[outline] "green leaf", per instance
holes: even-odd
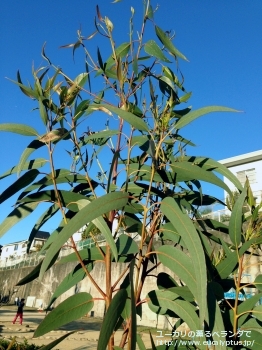
[[[156,34],[161,42],[167,49],[170,53],[176,57],[179,57],[187,61],[189,60],[178,50],[176,48],[173,44],[169,37],[168,37],[162,29],[157,26],[155,26],[155,30]]]
[[[136,301],[134,289],[133,274],[134,276],[134,269],[136,261],[137,260],[133,259],[130,265],[129,273],[130,277],[130,283],[131,309],[131,322],[129,334],[130,342],[130,350],[135,350],[136,348],[137,329],[136,314]]]
[[[181,118],[180,119],[176,124],[176,129],[180,129],[182,128],[193,121],[194,120],[206,114],[213,112],[241,112],[239,111],[231,108],[219,106],[207,106],[209,107],[204,107],[191,112]]]
[[[174,226],[169,222],[160,227],[160,237],[165,240],[169,240],[174,241],[172,242],[182,245],[180,246],[185,246],[184,241],[183,243],[182,237],[178,234],[174,228]]]
[[[46,124],[47,126],[48,119],[47,112],[45,107],[40,97],[39,102],[39,110],[41,118],[45,126]]]
[[[197,295],[197,281],[196,277],[194,273],[194,269],[192,261],[190,257],[183,252],[171,246],[161,246],[155,250],[161,263],[175,273],[188,287],[193,294],[193,295]]]
[[[118,320],[124,308],[127,297],[127,291],[124,289],[120,289],[113,298],[107,311],[104,317],[104,318],[100,331],[100,333],[98,341],[97,349],[102,350],[106,350],[110,338],[114,330]]]
[[[85,225],[85,224],[98,218],[102,215],[112,210],[121,209],[127,203],[128,197],[127,193],[118,192],[114,192],[105,195],[96,199],[89,204],[83,207],[69,222],[63,229],[58,236],[56,240],[47,251],[46,257],[42,266],[40,275],[40,279],[42,278],[46,268],[53,257],[60,248],[73,234],[75,232]],[[107,239],[113,254],[117,261],[117,251],[115,243],[112,236],[108,236]]]
[[[259,305],[255,307],[252,312],[254,318],[255,317],[257,320],[262,321],[262,305]]]
[[[250,319],[245,323],[241,326],[241,330],[248,331],[256,331],[262,334],[262,328],[260,324],[255,320],[257,319],[252,318]]]
[[[20,205],[13,210],[4,220],[0,225],[0,237],[2,236],[14,226],[34,211],[38,205],[38,203],[26,203],[28,204],[24,204]]]
[[[130,43],[128,42],[124,42],[126,43],[123,43],[115,49],[116,56],[119,58],[124,58],[128,53],[130,49]],[[106,60],[106,65],[107,67],[111,67],[114,63],[115,65],[115,61],[112,55],[111,55],[107,61]]]
[[[114,113],[126,121],[135,128],[142,131],[148,131],[148,127],[146,123],[143,120],[132,113],[131,113],[120,108],[119,108],[109,105],[103,104],[105,105],[100,105],[100,106],[105,108]],[[97,108],[97,106],[95,105],[91,105],[90,107],[92,110],[92,107]]]
[[[257,276],[256,275],[255,281],[252,283],[255,284],[257,289],[261,291],[262,291],[262,276],[261,274]]]
[[[73,331],[69,332],[65,334],[59,338],[46,345],[42,346],[39,350],[50,350],[54,348],[54,347],[65,339],[69,336],[76,332],[77,331]]]
[[[36,169],[41,167],[45,165],[47,161],[48,160],[46,160],[42,158],[37,158],[39,159],[32,160],[28,162],[26,162],[21,170],[25,170]],[[14,166],[7,171],[1,175],[0,174],[0,179],[2,179],[8,176],[17,172],[18,167],[16,166]]]
[[[81,259],[89,262],[98,260],[102,260],[104,259],[104,255],[101,254],[101,250],[103,252],[105,253],[105,249],[102,248],[104,247],[100,247],[100,249],[96,247],[94,247],[90,249],[83,249],[79,251],[79,256],[80,254]],[[78,259],[75,253],[72,253],[68,255],[63,257],[59,260],[58,264],[65,264],[78,261]]]
[[[2,123],[4,124],[0,124],[0,131],[10,132],[23,135],[26,136],[38,136],[38,132],[33,128],[29,126],[24,124],[8,123]]]
[[[32,281],[39,277],[40,269],[43,262],[43,259],[38,265],[34,267],[32,271],[26,276],[20,280],[19,281],[16,285],[19,286],[27,284]],[[47,269],[50,269],[54,264],[59,254],[59,251],[52,260],[49,265]]]
[[[206,157],[205,157],[183,156],[183,161],[188,161],[193,163],[206,170],[212,170],[222,175],[231,181],[235,186],[238,190],[242,191],[243,187],[240,182],[234,174],[225,166],[219,162],[216,161],[207,157]]]
[[[146,348],[143,342],[142,338],[138,332],[137,334],[137,343],[139,350],[146,350]]]
[[[146,53],[162,61],[170,63],[172,62],[166,58],[161,49],[156,43],[154,40],[150,40],[144,45],[144,49]]]
[[[58,297],[74,286],[81,281],[86,277],[86,273],[83,269],[81,265],[82,264],[78,264],[62,281],[56,289],[51,298],[46,309],[50,309],[49,308],[55,301]],[[89,272],[91,272],[93,268],[93,263],[89,263],[85,266]]]
[[[256,331],[253,330],[253,331],[247,334],[244,331],[240,338],[244,347],[241,348],[247,350],[261,350],[262,346],[262,335],[260,332]]]
[[[246,300],[238,306],[237,314],[239,315],[245,312],[245,314],[244,314],[238,318],[238,325],[239,327],[244,323],[252,309],[254,308],[256,304],[262,297],[262,293],[257,293],[259,294],[256,294],[250,298]],[[233,313],[231,309],[230,312],[230,313],[233,318]]]
[[[199,306],[200,312],[200,326],[208,312],[206,305],[207,287],[207,277],[205,257],[200,238],[192,222],[187,214],[183,213],[178,205],[174,199],[170,198],[165,198],[161,204],[161,209],[164,214],[171,222],[184,241],[188,249],[191,259],[194,259],[193,269],[194,273],[194,277],[197,276],[198,280],[198,284],[201,285],[201,288],[191,291],[196,297]],[[191,289],[189,285],[187,286]]]
[[[69,191],[63,190],[58,190],[58,193],[63,207],[71,210],[75,212],[79,210],[78,206],[76,202],[80,200],[86,200],[85,196],[81,194]],[[23,198],[18,200],[19,203],[38,202],[42,202],[44,201],[53,203],[57,204],[58,201],[55,190],[43,190],[45,191],[41,191],[30,194]]]
[[[59,184],[64,183],[72,185],[74,183],[78,183],[78,184],[82,183],[86,184],[87,182],[86,177],[82,175],[77,174],[73,174],[67,169],[56,169],[54,172],[54,176],[56,184]],[[18,199],[19,200],[32,191],[37,190],[39,191],[48,186],[53,185],[53,175],[51,172],[50,174],[43,177],[39,180],[40,181],[35,182],[24,190],[20,195]],[[91,181],[94,188],[98,185],[95,181]]]
[[[34,226],[30,233],[28,240],[27,247],[27,252],[28,252],[31,245],[35,236],[42,226],[52,217],[59,211],[59,206],[55,205],[53,205],[47,209],[41,216],[37,221]]]
[[[187,324],[191,331],[199,329],[199,320],[194,307],[190,303],[186,301],[180,300],[178,295],[169,291],[161,291],[155,290],[157,291],[152,291],[147,294],[150,300],[148,304],[149,308],[152,309],[152,306],[159,307],[165,309],[171,310],[181,318]]]
[[[93,301],[92,296],[88,293],[83,292],[74,295],[68,298],[57,306],[57,307],[48,314],[46,316],[36,330],[33,337],[38,337],[43,335],[66,324],[78,319],[88,313],[93,307]]]
[[[76,107],[75,112],[74,119],[75,121],[79,119],[85,112],[88,109],[90,101],[89,100],[85,100],[83,101]]]
[[[24,167],[26,163],[26,161],[32,152],[33,152],[37,149],[38,149],[43,146],[44,146],[44,143],[43,143],[38,140],[33,140],[27,147],[22,154],[20,158],[19,163],[17,167],[17,174],[19,175],[21,171]]]
[[[103,130],[103,131],[91,134],[85,137],[82,142],[79,143],[80,148],[81,147],[87,143],[92,140],[103,139],[107,139],[115,135],[119,134],[119,131],[117,130]]]
[[[238,247],[241,242],[242,228],[243,205],[245,201],[247,193],[247,189],[245,188],[237,200],[234,206],[230,217],[229,226],[229,234],[231,241],[235,246],[236,247]]]
[[[31,98],[36,98],[37,100],[38,96],[37,92],[30,88],[22,84],[22,83],[19,71],[17,71],[17,80],[19,81],[15,81],[10,79],[8,79],[20,87],[21,91],[27,96]]]
[[[177,182],[180,181],[180,176],[183,180],[181,181],[186,181],[196,179],[208,182],[218,186],[222,188],[226,191],[231,195],[231,191],[229,188],[223,181],[210,171],[208,171],[197,165],[191,163],[187,161],[182,161],[180,162],[176,162],[170,165],[170,166],[173,171],[177,176],[178,177]]]
[[[169,165],[173,172],[161,170],[157,170],[153,177],[153,181],[156,182],[176,184],[177,182],[191,181],[196,179],[208,182],[216,185],[226,190],[230,195],[231,192],[228,186],[220,179],[214,174],[210,171],[208,171],[188,162],[176,162]],[[145,165],[140,165],[135,163],[131,163],[129,167],[129,175],[133,177],[137,176],[139,180],[150,181],[152,172],[151,166]]]
[[[37,265],[36,265],[30,273],[20,280],[19,279],[18,283],[15,285],[18,286],[24,285],[38,278],[40,270],[43,260]]]
[[[213,340],[219,342],[216,346],[216,350],[225,350],[227,349],[226,345],[222,345],[219,339],[221,332],[225,329],[219,305],[218,305],[215,294],[215,290],[212,290],[215,288],[220,285],[213,283],[209,283],[208,285],[207,292],[208,290],[207,299],[209,314],[209,319],[208,321],[209,329],[213,334],[214,332],[213,339]]]
[[[119,256],[124,255],[135,254],[139,252],[137,244],[132,238],[125,234],[121,234],[123,235],[120,235],[116,242],[116,245],[118,253]]]
[[[219,231],[224,233],[227,234],[228,234],[229,231],[228,226],[218,221],[211,219],[205,219],[203,220],[206,225],[213,230]]]
[[[24,174],[17,180],[12,184],[5,190],[1,193],[0,198],[0,204],[4,202],[4,201],[8,199],[23,188],[29,184],[39,175],[39,171],[36,169],[31,169]]]
[[[227,255],[226,258],[221,261],[216,267],[217,272],[221,279],[227,278],[235,269],[238,262],[238,257],[236,251],[234,251]]]

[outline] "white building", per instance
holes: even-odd
[[[258,204],[262,201],[262,149],[257,151],[248,153],[233,157],[221,160],[219,162],[227,167],[238,179],[243,186],[246,180],[246,177],[248,177],[251,189],[252,189],[254,197],[255,197]],[[235,186],[226,178],[224,176],[224,181],[231,190],[235,190]],[[225,199],[227,195],[225,192]]]
[[[15,263],[24,259],[27,254],[27,240],[23,240],[21,241],[15,242],[3,245],[1,249],[0,261],[0,265],[2,265],[8,261],[8,262],[12,261]],[[48,232],[42,231],[38,231],[34,238],[30,248],[30,253],[38,251],[43,245],[44,243],[50,235]]]

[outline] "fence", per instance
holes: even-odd
[[[38,253],[32,253],[29,255],[18,257],[7,258],[6,260],[0,260],[0,270],[7,270],[16,269],[38,265],[45,256],[45,252],[41,253],[41,255]],[[76,244],[78,250],[89,249],[93,247],[98,243],[100,247],[105,244],[105,239],[103,235],[96,235],[96,242],[91,238],[86,239],[78,242]],[[60,251],[58,259],[71,253],[74,251],[69,243],[64,245]]]

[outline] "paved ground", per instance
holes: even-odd
[[[65,350],[97,350],[97,343],[99,335],[99,331],[101,324],[101,320],[99,319],[86,317],[70,323],[69,324],[38,338],[33,338],[33,334],[38,325],[45,318],[45,313],[38,312],[27,307],[24,312],[24,321],[21,327],[18,322],[14,325],[12,323],[17,307],[13,306],[5,306],[0,308],[0,337],[7,338],[16,337],[18,342],[23,342],[25,338],[30,344],[33,343],[37,345],[45,345],[72,331],[77,331],[70,335],[60,343],[54,347],[54,349]],[[147,348],[151,348],[150,343],[149,335],[143,332],[142,338]],[[121,334],[120,330],[116,335],[116,342],[121,339]]]

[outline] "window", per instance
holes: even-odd
[[[255,168],[251,168],[253,169],[249,169],[237,172],[237,177],[239,181],[240,181],[242,185],[244,185],[246,180],[246,178],[247,176],[250,184],[256,183],[256,173]]]
[[[18,244],[15,244],[14,249],[15,251],[18,250]]]
[[[8,250],[8,248],[6,248],[6,253]]]

